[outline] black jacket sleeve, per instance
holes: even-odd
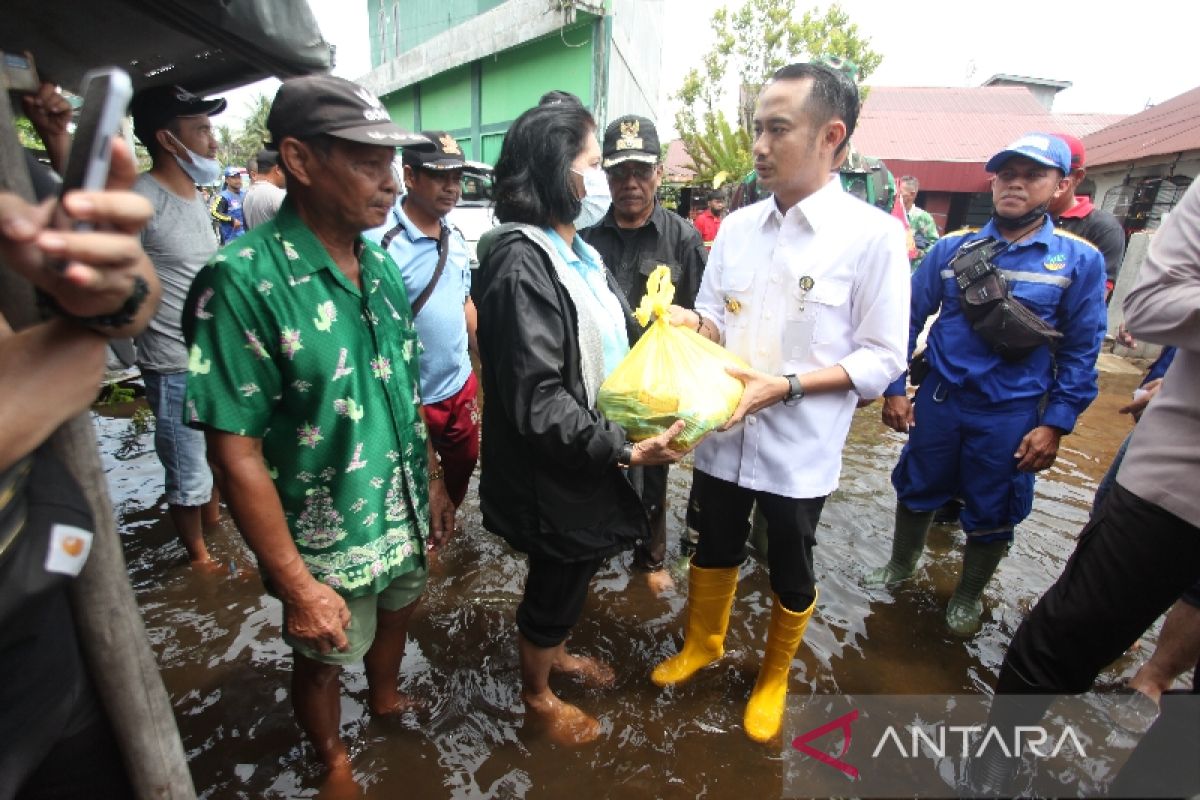
[[[677,253],[681,268],[680,279],[676,287],[675,304],[687,308],[694,308],[706,264],[707,252],[698,233],[688,225],[689,230],[680,240]]]

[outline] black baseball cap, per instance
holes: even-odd
[[[603,159],[602,166],[606,169],[628,160],[633,160],[645,163],[656,164],[659,160],[661,152],[658,134],[653,122],[645,117],[626,115],[616,119],[606,129],[603,145]]]
[[[356,143],[433,149],[434,145],[425,137],[403,130],[392,121],[388,112],[376,96],[364,87],[342,78],[324,74],[290,78],[282,83],[274,99],[267,123],[275,148],[287,136],[303,139],[324,134]]]
[[[227,103],[224,98],[203,99],[178,85],[152,87],[142,90],[135,95],[130,106],[130,113],[133,119],[135,136],[144,144],[149,146],[156,133],[178,117],[199,116],[212,116],[225,111]]]
[[[278,160],[279,154],[277,150],[264,148],[259,150],[255,157],[257,168],[260,173],[266,172],[278,164]]]
[[[435,171],[444,171],[462,169],[466,166],[462,150],[453,136],[444,131],[424,131],[420,134],[433,144],[433,151],[406,147],[403,152],[403,162],[407,165],[417,168]]]

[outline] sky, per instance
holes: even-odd
[[[1133,113],[1200,85],[1200,73],[1188,44],[1200,27],[1200,3],[1183,0],[1146,0],[1132,5],[1101,0],[1087,6],[1062,4],[1061,10],[1026,20],[1016,18],[1015,12],[1038,8],[1032,4],[978,0],[911,0],[902,3],[879,0],[841,0],[842,7],[884,60],[865,83],[884,86],[973,86],[998,73],[1072,82],[1072,86],[1056,95],[1054,112]],[[638,0],[649,8],[663,6],[666,22],[658,122],[666,138],[675,111],[669,97],[680,85],[686,71],[712,45],[711,15],[720,5],[740,6],[744,0]],[[370,70],[366,0],[308,0],[326,40],[338,46],[334,73],[354,80]],[[273,97],[278,81],[264,81],[226,94],[231,107],[217,122],[236,128],[259,92]],[[798,9],[809,8],[807,0],[797,0]]]

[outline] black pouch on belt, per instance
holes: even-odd
[[[1063,335],[1025,306],[1009,292],[1005,278],[992,262],[992,257],[1005,244],[990,238],[967,243],[950,262],[960,293],[960,299],[964,316],[971,322],[973,330],[1004,360],[1014,362],[1022,360],[1043,346],[1054,347]]]

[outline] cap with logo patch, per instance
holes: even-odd
[[[149,145],[158,131],[167,127],[175,118],[193,116],[211,116],[219,114],[226,109],[226,100],[222,98],[204,99],[177,85],[149,87],[137,93],[130,104],[130,114],[133,119],[135,136],[144,144]]]
[[[273,145],[277,146],[285,137],[306,138],[323,135],[364,144],[433,149],[433,143],[418,134],[406,131],[395,124],[378,98],[367,89],[345,79],[329,75],[311,75],[288,79],[282,83],[275,97],[267,122]]]
[[[1066,143],[1058,137],[1041,133],[1030,133],[1022,137],[991,157],[984,167],[988,172],[995,173],[1010,159],[1015,156],[1024,157],[1046,166],[1058,169],[1065,175],[1071,173],[1071,153]]]
[[[606,129],[603,146],[603,168],[607,169],[628,160],[654,164],[658,162],[661,154],[658,134],[652,121],[644,117],[629,115],[614,120]]]
[[[416,168],[435,171],[462,170],[465,165],[464,155],[458,143],[447,131],[423,131],[421,135],[433,144],[433,150],[405,147],[403,154],[403,163]]]

